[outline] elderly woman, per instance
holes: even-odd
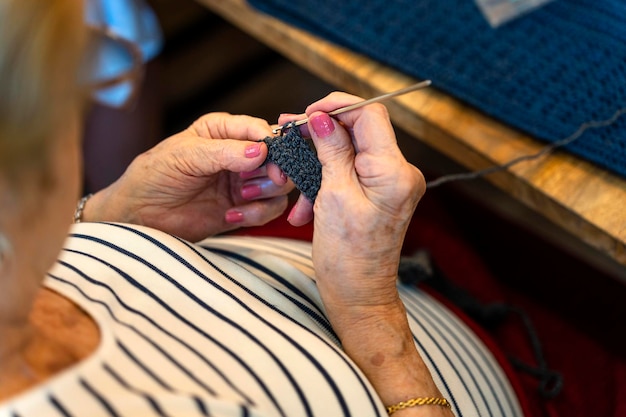
[[[518,402],[496,362],[472,332],[435,300],[412,288],[397,288],[396,277],[404,233],[425,185],[421,173],[402,157],[384,107],[375,104],[331,119],[328,112],[360,99],[336,92],[306,109],[310,122],[302,131],[313,139],[322,167],[322,184],[314,206],[302,196],[288,217],[295,226],[314,220],[313,244],[280,239],[225,236],[221,232],[269,221],[285,211],[292,186],[276,166],[264,164],[268,147],[257,140],[272,133],[266,122],[250,117],[211,113],[136,159],[118,182],[80,203],[74,218],[80,222],[67,235],[80,187],[80,132],[86,86],[93,85],[85,57],[101,43],[83,26],[80,0],[0,0],[0,372],[0,416],[54,415],[375,416],[396,412],[398,416],[520,415]],[[280,124],[296,117],[283,116]]]

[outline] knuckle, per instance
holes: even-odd
[[[384,104],[380,103],[374,103],[367,106],[368,110],[375,112],[381,117],[387,119],[389,118],[389,113],[387,108]]]

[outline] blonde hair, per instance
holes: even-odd
[[[24,169],[41,169],[45,171],[50,144],[70,110],[81,101],[78,77],[86,36],[83,20],[82,0],[0,0],[0,173],[11,179],[18,178]]]

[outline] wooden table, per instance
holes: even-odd
[[[558,152],[530,162],[525,162],[486,177],[491,182],[591,246],[608,255],[622,265],[626,265],[626,180],[594,165],[569,154]],[[497,164],[502,164],[522,155],[533,154],[542,148],[545,144],[489,118],[472,108],[433,88],[429,88],[386,102],[394,123],[425,143],[472,170],[478,170]],[[419,81],[366,57],[337,46],[253,9],[243,0],[197,0],[212,11],[322,79],[342,90],[365,97],[369,97],[401,88]]]

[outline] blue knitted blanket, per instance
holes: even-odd
[[[433,80],[433,85],[495,118],[546,142],[554,142],[572,135],[584,122],[609,119],[617,110],[626,106],[626,0],[556,0],[532,12],[495,29],[490,26],[473,0],[248,0],[252,6],[334,42],[364,54],[417,78]],[[586,130],[581,137],[565,147],[568,151],[609,170],[626,177],[626,115],[610,126]]]

